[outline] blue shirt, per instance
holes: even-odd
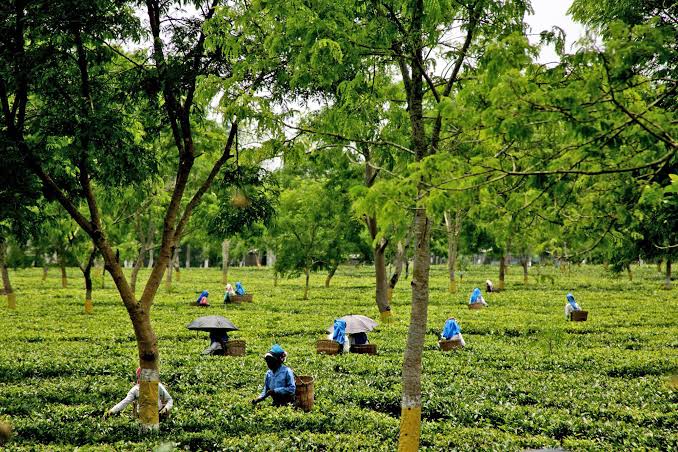
[[[269,369],[266,374],[265,379],[264,388],[260,396],[263,398],[270,389],[277,394],[281,395],[285,394],[292,395],[296,393],[296,387],[294,379],[294,374],[291,369],[284,365],[282,365],[274,372]]]

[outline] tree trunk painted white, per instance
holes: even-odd
[[[190,268],[191,266],[191,248],[190,244],[187,244],[186,247],[186,251],[185,268]]]

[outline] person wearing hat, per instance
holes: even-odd
[[[469,304],[482,304],[483,306],[487,306],[487,304],[483,297],[479,288],[474,288],[474,289],[470,297]]]
[[[266,373],[263,390],[259,397],[252,400],[252,405],[264,401],[269,395],[272,399],[273,406],[281,406],[290,404],[294,402],[296,390],[296,386],[293,371],[282,363],[286,361],[287,354],[280,345],[275,344],[264,356],[268,369]]]
[[[570,320],[572,312],[578,311],[582,311],[580,307],[575,300],[575,299],[572,293],[569,293],[566,295],[567,301],[565,305],[565,319]]]
[[[461,343],[461,347],[465,347],[465,342],[463,338],[461,333],[461,329],[459,325],[454,317],[449,317],[444,326],[443,330],[441,334],[441,339],[446,340],[457,340]]]
[[[139,385],[141,372],[141,368],[137,368],[136,373],[136,378],[137,382],[130,390],[125,398],[105,413],[103,418],[119,413],[130,404],[138,400],[140,390]],[[160,416],[164,417],[168,415],[173,406],[173,399],[162,383],[158,383],[158,408]]]

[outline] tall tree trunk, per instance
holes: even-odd
[[[257,268],[261,268],[262,267],[261,258],[261,252],[258,248],[255,254],[255,263]]]
[[[449,292],[453,293],[457,291],[457,284],[455,278],[458,244],[461,227],[461,209],[457,208],[454,220],[452,220],[451,211],[444,211],[444,216],[446,227],[448,243],[448,254]]]
[[[186,251],[185,268],[190,268],[191,266],[191,248],[190,244],[187,244],[186,247]]]
[[[165,273],[165,288],[168,293],[170,293],[172,288],[172,276],[174,268],[173,262],[173,258],[167,265],[167,269]]]
[[[416,210],[415,223],[415,235],[416,245],[413,266],[411,315],[404,358],[402,376],[402,392],[399,450],[408,452],[418,450],[421,427],[421,411],[422,407],[421,392],[421,379],[422,357],[426,331],[429,293],[430,245],[431,225],[424,208],[420,207]]]
[[[59,259],[59,261],[61,273],[61,278],[62,288],[67,288],[68,286],[68,281],[66,267],[64,258],[60,254]]]
[[[529,281],[528,280],[528,258],[529,257],[525,256],[521,260],[521,265],[523,269],[523,281],[524,285],[527,285]]]
[[[181,247],[177,246],[174,251],[174,255],[172,260],[172,264],[174,267],[174,269],[177,283],[181,281],[180,274],[180,260],[179,256],[180,248]]]
[[[43,268],[42,281],[46,281],[48,275],[49,265],[48,256],[46,255],[44,255],[44,263]]]
[[[389,286],[387,290],[387,294],[389,303],[392,301],[392,297],[393,291],[399,280],[402,273],[403,268],[406,257],[406,247],[402,241],[398,241],[396,248],[396,253],[394,261],[394,267],[393,272],[389,280]],[[409,241],[409,237],[407,240]]]
[[[145,250],[143,244],[139,249],[137,257],[135,260],[131,273],[130,280],[130,286],[133,293],[136,293],[136,285],[138,277],[138,273],[143,265],[144,261]]]
[[[274,287],[277,287],[278,285],[278,272],[274,270]]]
[[[303,299],[308,301],[309,286],[310,270],[311,269],[307,268],[305,270],[305,287]]]
[[[222,282],[224,285],[228,283],[228,276],[230,253],[230,240],[224,239],[222,242]]]
[[[84,310],[86,314],[90,314],[93,312],[92,293],[93,284],[92,283],[91,272],[97,252],[96,246],[95,245],[89,255],[88,260],[84,267],[81,267],[85,282],[85,299]]]
[[[626,267],[628,277],[629,281],[633,281],[633,275],[632,270],[630,264],[627,264]]]
[[[385,257],[385,252],[388,241],[382,238],[373,248],[373,254],[375,269],[375,299],[382,321],[388,322],[392,315],[390,305],[388,300],[387,279],[387,275]],[[365,220],[371,237],[374,241],[378,235],[377,219],[374,217],[367,216]]]
[[[660,259],[659,261],[658,259],[657,266],[657,271],[658,273],[662,273],[662,259]]]
[[[669,290],[672,288],[671,279],[671,269],[672,261],[671,257],[666,258],[665,273],[665,289]]]
[[[506,255],[504,252],[501,256],[500,260],[499,273],[498,289],[500,290],[504,290],[505,286],[506,263]]]
[[[274,253],[273,249],[269,248],[267,249],[266,258],[266,266],[269,267],[273,267],[275,263],[276,259],[275,253]]]
[[[3,282],[4,292],[7,298],[7,307],[12,310],[16,309],[16,295],[11,285],[9,274],[6,262],[7,247],[7,243],[4,241],[0,241],[0,271],[2,274],[2,278]]]
[[[154,249],[152,248],[148,250],[149,261],[148,262],[148,268],[153,268],[155,263],[154,258]]]
[[[338,264],[336,264],[331,266],[328,272],[325,282],[325,287],[329,289],[330,285],[331,280],[335,274],[338,267]]]
[[[209,250],[203,248],[204,266],[204,268],[209,268]]]

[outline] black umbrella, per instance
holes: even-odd
[[[230,320],[224,317],[211,315],[213,316],[205,316],[197,318],[186,327],[190,330],[211,331],[216,330],[233,331],[238,329]]]

